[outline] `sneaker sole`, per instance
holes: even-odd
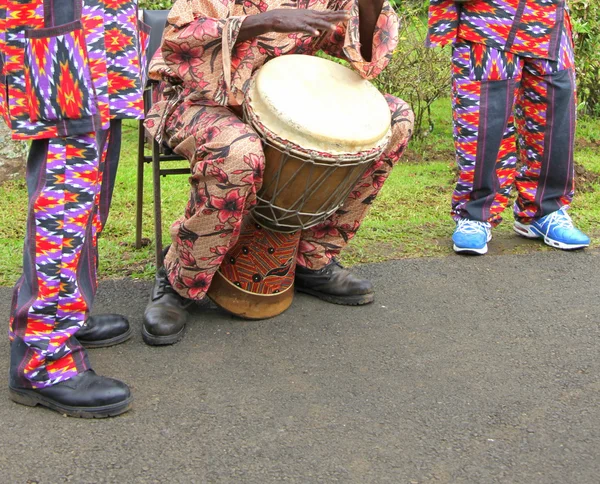
[[[458,247],[458,246],[454,244],[453,246],[453,250],[458,254],[471,255],[484,255],[488,252],[488,248],[487,243],[482,249],[464,248]]]
[[[353,306],[359,306],[369,304],[374,301],[374,293],[350,296],[337,296],[323,293],[306,288],[295,287],[297,291],[311,295],[327,302],[340,305]]]
[[[519,235],[531,239],[542,239],[546,245],[563,250],[575,250],[585,248],[589,246],[589,244],[567,244],[550,238],[537,231],[534,227],[517,222],[515,222],[513,226],[514,231]]]
[[[453,243],[453,249],[456,253],[460,254],[469,255],[485,255],[488,251],[488,247],[487,243],[491,242],[492,234],[490,233],[486,242],[485,246],[479,249],[475,248],[466,248],[460,247]]]
[[[173,335],[163,336],[158,336],[150,334],[143,326],[142,329],[142,337],[145,343],[151,346],[162,346],[171,345],[177,343],[183,336],[185,332],[185,325],[179,332]]]
[[[131,396],[126,400],[114,404],[96,407],[76,407],[63,405],[32,390],[9,388],[9,395],[12,401],[19,404],[32,407],[39,405],[50,409],[67,416],[78,418],[85,418],[89,419],[96,418],[106,418],[120,415],[128,411],[131,407],[133,397]]]
[[[133,336],[133,330],[131,326],[127,332],[109,339],[92,341],[78,340],[85,348],[90,349],[108,347],[122,343],[128,340]]]

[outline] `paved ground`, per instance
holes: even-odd
[[[136,397],[134,410],[119,418],[97,421],[69,419],[47,410],[22,407],[9,402],[6,387],[0,387],[0,481],[8,483],[107,482],[291,482],[496,483],[598,483],[600,474],[600,304],[600,251],[579,253],[541,253],[525,256],[407,260],[360,267],[358,272],[373,279],[379,295],[372,307],[350,308],[334,306],[300,295],[286,314],[267,322],[241,322],[212,308],[198,309],[184,341],[172,347],[152,348],[144,345],[138,333],[149,284],[126,280],[101,284],[96,312],[119,311],[129,316],[137,332],[129,343],[91,353],[97,371],[130,382]],[[9,311],[10,289],[2,287],[0,310],[5,316]],[[4,339],[0,346],[0,359],[7,367],[8,345]]]

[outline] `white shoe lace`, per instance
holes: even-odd
[[[547,217],[543,224],[545,227],[545,232],[547,235],[551,228],[570,229],[574,229],[574,226],[572,220],[568,214],[562,210],[558,210],[546,216]]]
[[[460,219],[457,223],[456,232],[465,234],[466,235],[471,235],[478,234],[483,232],[487,235],[488,232],[491,227],[490,223],[484,222],[476,221],[468,219]]]

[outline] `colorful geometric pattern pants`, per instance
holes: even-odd
[[[229,109],[209,103],[202,104],[183,102],[166,121],[165,132],[169,145],[177,152],[190,160],[192,169],[190,198],[183,216],[171,226],[172,245],[165,259],[165,265],[171,284],[184,297],[198,300],[204,297],[216,272],[229,248],[235,244],[239,235],[242,219],[256,202],[256,194],[261,186],[265,159],[260,139],[254,130]],[[412,134],[413,113],[404,101],[388,95],[387,99],[392,115],[392,136],[384,154],[372,164],[339,210],[324,222],[302,233],[298,258],[298,264],[316,269],[323,267],[344,248],[357,231],[369,208],[395,164],[400,158]]]
[[[32,141],[27,168],[27,182],[29,201],[26,239],[24,244],[23,273],[15,287],[10,321],[9,336],[11,343],[11,384],[22,387],[43,388],[71,378],[90,367],[85,351],[75,337],[87,316],[96,291],[97,239],[107,219],[119,155],[121,121],[113,120],[109,130],[77,136]]]
[[[513,183],[519,191],[513,212],[517,220],[527,223],[570,204],[574,190],[573,148],[576,119],[576,100],[573,47],[570,33],[564,28],[560,40],[559,58],[555,61],[525,58],[479,44],[464,42],[456,43],[453,50],[453,80],[452,87],[455,148],[460,174],[452,199],[452,215],[455,220],[463,218],[489,222],[496,226],[501,220],[501,213],[506,208]],[[519,158],[522,166],[517,174],[516,167]]]

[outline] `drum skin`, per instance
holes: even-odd
[[[244,106],[246,118],[262,139],[266,162],[262,188],[257,195],[257,203],[253,211],[258,221],[273,230],[290,231],[309,228],[323,221],[338,209],[371,163],[380,157],[389,139],[391,116],[386,100],[373,85],[353,71],[332,61],[312,56],[289,55],[275,58],[267,63],[255,74],[248,87]]]
[[[245,96],[245,102],[254,114],[260,125],[275,136],[299,147],[305,152],[313,151],[331,155],[335,157],[369,151],[375,148],[382,148],[391,125],[391,114],[386,100],[373,84],[362,78],[355,71],[329,60],[313,56],[301,55],[286,55],[272,59],[259,69],[251,81]]]
[[[243,222],[239,239],[227,254],[219,269],[215,274],[207,294],[218,306],[240,317],[247,319],[266,319],[280,314],[291,305],[294,294],[294,279],[297,253],[301,232],[289,233],[281,233],[272,231],[257,224],[251,216],[247,216]]]

